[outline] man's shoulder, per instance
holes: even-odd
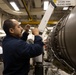
[[[3,39],[3,43],[7,43],[8,42],[9,44],[12,43],[10,44],[14,43],[18,43],[19,41],[23,41],[22,40],[17,38],[11,37],[6,37]]]

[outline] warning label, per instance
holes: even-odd
[[[75,0],[57,0],[56,3],[57,6],[75,6],[76,4]]]

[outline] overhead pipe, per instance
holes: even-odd
[[[21,25],[31,24],[29,25],[39,25],[40,23],[40,21],[33,21],[25,22],[27,21],[23,21],[22,20]],[[46,24],[52,25],[53,24],[57,24],[59,22],[57,21],[50,21]]]
[[[31,17],[29,12],[25,1],[23,0],[21,0],[27,13],[31,21],[32,19],[32,17]]]

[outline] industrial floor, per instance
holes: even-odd
[[[1,61],[0,63],[0,75],[2,75],[3,67],[3,63]]]
[[[4,75],[2,74],[3,68],[3,64],[4,63],[0,62],[0,75]],[[29,75],[33,75],[33,70],[30,70]]]
[[[3,68],[3,64],[4,63],[0,62],[0,75],[4,75],[2,74]],[[71,75],[69,74],[68,74],[62,71],[60,71],[61,74],[60,75]],[[33,74],[34,70],[33,70],[34,69],[30,70],[29,75],[35,75]],[[48,73],[48,75],[52,75],[50,74]],[[58,75],[59,74],[56,74],[54,75]],[[44,75],[46,75],[45,73]]]

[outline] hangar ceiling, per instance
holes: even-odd
[[[2,10],[10,14],[10,15],[12,15],[13,17],[18,18],[19,20],[24,21],[24,20],[29,20],[30,19],[30,17],[33,19],[35,22],[36,20],[41,20],[44,14],[46,12],[43,10],[43,2],[44,2],[44,0],[0,0],[0,8],[1,8],[1,10]],[[59,21],[64,15],[67,15],[70,12],[70,10],[65,10],[66,11],[62,10],[63,9],[63,7],[57,7],[54,9],[54,11],[51,17],[50,17],[50,21]],[[12,6],[10,5],[10,3],[9,3],[10,1],[14,1],[17,5],[19,7],[20,10],[19,12],[14,11],[14,9],[12,8]],[[27,6],[27,9],[28,9],[28,13],[26,11],[25,5]],[[28,13],[30,14],[28,15]],[[50,0],[47,0],[50,1]],[[30,15],[30,16],[29,16]]]

